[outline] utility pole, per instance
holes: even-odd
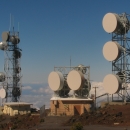
[[[95,111],[96,109],[96,89],[99,87],[92,87],[95,88]]]

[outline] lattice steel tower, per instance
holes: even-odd
[[[13,102],[18,102],[20,99],[21,92],[22,88],[21,79],[22,78],[21,71],[20,63],[21,55],[21,50],[18,45],[20,41],[19,34],[19,32],[14,31],[14,29],[13,27],[13,31],[5,32],[2,33],[2,38],[3,42],[1,42],[0,47],[1,50],[4,50],[5,57],[4,66],[5,76],[3,73],[3,77],[5,77],[2,84],[3,84],[3,88],[5,89],[6,93],[6,98],[5,96],[6,102],[12,101]]]
[[[130,15],[129,15],[125,13],[119,14],[112,13],[108,13],[104,16],[103,21],[103,26],[104,30],[108,33],[112,33],[112,39],[104,45],[103,50],[103,54],[106,60],[111,61],[112,63],[112,73],[114,73],[110,75],[110,74],[105,77],[103,83],[104,83],[104,87],[110,95],[111,94],[118,94],[118,96],[122,98],[122,101],[127,102],[125,101],[130,101],[130,97],[127,91],[128,90],[128,86],[130,83],[130,46],[129,41],[130,43],[130,37],[129,39],[128,34],[130,27],[130,23],[129,19],[128,19]]]

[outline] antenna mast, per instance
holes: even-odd
[[[17,102],[20,101],[21,90],[22,88],[21,77],[22,79],[20,63],[21,57],[21,50],[18,45],[20,41],[19,34],[19,32],[16,32],[14,29],[14,20],[13,23],[13,27],[11,31],[11,15],[10,16],[10,23],[9,32],[3,32],[2,34],[2,38],[3,42],[1,42],[0,47],[1,50],[4,50],[5,55],[5,59],[4,68],[5,74],[1,75],[4,77],[0,82],[2,82],[4,88],[6,92],[6,96],[5,97],[6,101],[4,102],[9,102],[9,101],[13,102]]]
[[[130,82],[130,77],[129,79],[130,73],[130,64],[127,62],[130,62],[130,47],[129,45],[130,39],[127,35],[128,32],[130,27],[130,23],[128,19],[129,14],[128,16],[126,13],[118,14],[112,13],[108,13],[104,16],[103,21],[103,26],[104,30],[108,33],[112,33],[112,40],[106,43],[103,48],[103,54],[106,60],[111,61],[112,63],[112,74],[107,75],[104,79],[103,81],[103,85],[106,91],[110,94],[116,94],[120,97],[123,102],[130,101],[130,97],[127,91],[128,85]]]

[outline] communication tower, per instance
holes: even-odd
[[[104,30],[108,33],[112,33],[112,39],[106,43],[105,44],[103,48],[103,54],[106,60],[112,62],[112,74],[110,74],[106,75],[103,81],[103,86],[106,91],[110,94],[119,94],[117,95],[123,99],[121,100],[125,102],[130,100],[130,97],[127,91],[128,90],[128,86],[130,83],[130,46],[129,41],[130,43],[130,37],[129,39],[128,34],[130,27],[130,22],[128,18],[130,15],[129,15],[125,13],[119,14],[112,13],[108,13],[103,17],[103,21],[102,22]]]
[[[50,87],[54,92],[54,96],[62,97],[66,98],[64,97],[69,97],[68,92],[69,94],[70,90],[72,90],[74,91],[74,95],[73,95],[74,97],[87,98],[89,94],[90,88],[91,90],[90,77],[90,67],[88,66],[80,65],[76,67],[54,67],[54,71],[53,71],[49,74],[48,81]]]
[[[20,49],[18,43],[19,45],[20,40],[19,36],[19,32],[14,31],[14,29],[13,27],[13,31],[5,32],[2,33],[2,42],[0,44],[0,49],[4,51],[5,58],[4,61],[4,72],[6,73],[1,72],[0,75],[0,82],[2,82],[2,85],[5,92],[5,96],[2,97],[6,99],[5,102],[10,102],[8,101],[14,102],[18,102],[20,99],[21,91],[22,87],[21,80],[22,77],[21,72],[20,62],[21,58],[21,52],[22,50]]]

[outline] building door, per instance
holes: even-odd
[[[80,115],[81,113],[81,106],[79,105],[75,105],[74,108],[74,115]]]

